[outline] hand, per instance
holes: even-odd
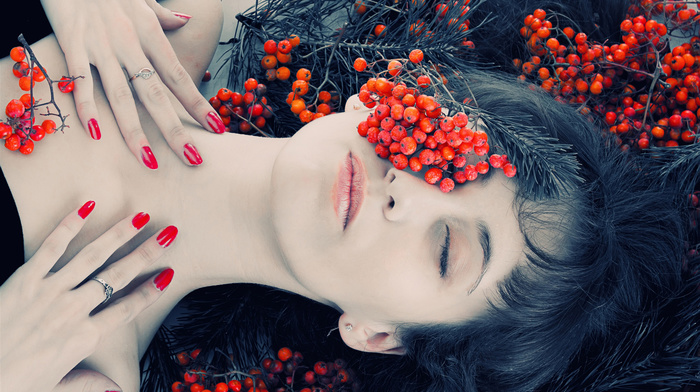
[[[83,227],[86,215],[91,211],[89,202],[78,210],[71,212],[48,237],[34,255],[0,287],[0,387],[3,391],[26,390],[46,391],[55,387],[68,372],[97,349],[101,341],[109,339],[111,332],[128,323],[157,299],[170,282],[173,275],[172,269],[167,269],[137,287],[132,291],[95,312],[107,296],[105,285],[93,279],[88,279],[107,259],[111,254],[139,232],[148,219],[148,214],[136,214],[122,220],[82,250],[56,273],[49,273],[70,242]],[[177,230],[173,225],[147,240],[127,256],[99,272],[98,276],[117,292],[131,282],[141,270],[150,265],[165,252],[165,248],[174,240]]]
[[[168,10],[152,0],[42,0],[45,11],[65,56],[69,74],[84,77],[75,80],[74,97],[79,118],[85,129],[93,139],[100,140],[99,116],[96,107],[90,65],[94,65],[98,71],[108,100],[126,144],[137,159],[150,169],[155,169],[159,166],[141,126],[132,93],[131,86],[160,129],[171,148],[185,164],[199,165],[202,161],[191,139],[187,134],[168,97],[167,88],[171,91],[193,118],[208,130],[218,133],[224,133],[224,125],[218,114],[199,92],[185,69],[180,63],[163,30],[178,29],[187,23],[189,16]],[[146,79],[147,72],[141,73],[142,77],[134,76],[147,69],[157,71]]]

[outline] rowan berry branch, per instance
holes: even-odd
[[[31,105],[30,112],[31,123],[33,123],[35,116],[34,109],[44,106],[47,106],[47,111],[45,115],[57,116],[61,120],[61,125],[56,129],[63,132],[63,129],[69,127],[65,122],[68,115],[64,116],[55,100],[55,93],[53,88],[53,84],[58,82],[51,79],[47,71],[38,60],[30,46],[22,34],[19,34],[18,40],[24,48],[26,54],[30,60],[30,73],[35,64],[43,74],[49,84],[50,100],[44,103],[39,103]],[[34,93],[33,82],[30,85],[30,101],[34,104]],[[57,113],[51,113],[49,106],[52,104]],[[71,82],[78,78],[82,78],[82,76],[70,77]]]

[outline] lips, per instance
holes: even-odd
[[[338,176],[336,186],[334,187],[335,193],[334,208],[344,230],[347,228],[357,214],[364,199],[365,176],[364,168],[359,160],[350,153],[346,158],[341,167]]]

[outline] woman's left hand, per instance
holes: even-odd
[[[131,87],[152,117],[173,151],[188,165],[199,165],[202,161],[190,137],[185,130],[167,94],[169,89],[192,117],[206,129],[218,133],[224,133],[224,125],[218,114],[200,93],[187,72],[178,59],[163,30],[181,29],[188,21],[190,16],[166,9],[154,0],[42,0],[42,4],[64,54],[69,74],[82,77],[75,80],[74,98],[78,115],[85,129],[93,139],[100,139],[99,116],[95,102],[91,66],[95,66],[124,140],[134,156],[148,168],[154,169],[159,166],[140,123]]]

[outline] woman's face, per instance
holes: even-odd
[[[401,323],[432,323],[457,322],[475,317],[484,309],[497,284],[524,258],[524,244],[514,209],[514,184],[499,171],[488,178],[459,186],[451,193],[443,193],[437,186],[426,183],[420,174],[396,170],[388,161],[375,156],[374,146],[356,133],[357,124],[368,116],[367,110],[352,110],[313,121],[297,133],[282,150],[275,163],[272,179],[272,220],[289,270],[304,287],[335,305],[353,321],[395,326]]]

